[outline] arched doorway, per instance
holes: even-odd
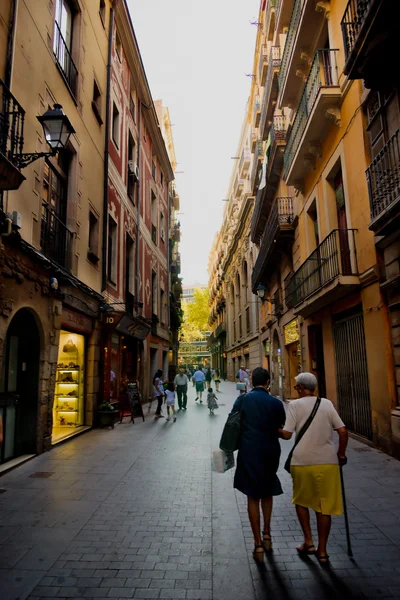
[[[273,351],[272,362],[271,387],[271,391],[273,396],[278,396],[282,397],[282,360],[280,344],[279,337],[277,331],[275,331],[273,337]]]
[[[38,410],[38,397],[40,354],[40,336],[38,327],[34,317],[28,309],[20,309],[13,318],[8,329],[6,339],[6,349],[2,372],[1,401],[0,409],[3,417],[4,439],[0,457],[0,463],[25,454],[36,454],[36,437]]]

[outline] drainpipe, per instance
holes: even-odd
[[[9,28],[7,46],[7,54],[5,72],[5,84],[11,91],[12,72],[14,59],[15,37],[16,26],[18,5],[18,0],[12,0],[10,14]]]
[[[102,285],[101,289],[102,293],[106,289],[107,277],[107,254],[108,232],[108,182],[109,160],[109,148],[110,126],[110,107],[111,85],[112,48],[112,44],[114,24],[114,11],[111,7],[110,14],[109,34],[108,45],[107,78],[106,91],[106,109],[105,132],[104,163],[103,197],[103,229],[102,252]]]

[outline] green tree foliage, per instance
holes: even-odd
[[[204,333],[208,328],[209,307],[208,303],[209,299],[209,290],[194,289],[194,300],[190,303],[185,305],[183,311],[183,322],[180,329],[180,334],[181,342],[191,342],[205,339],[205,335]]]

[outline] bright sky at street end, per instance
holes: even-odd
[[[252,72],[257,27],[249,22],[257,20],[260,0],[127,0],[153,98],[162,100],[170,111],[179,170],[185,173],[175,175],[181,200],[180,218],[182,235],[181,248],[183,282],[198,281],[206,283],[208,258],[215,232],[219,229],[230,176],[234,161],[230,158],[235,156],[246,104],[250,91],[251,79],[245,75]]]

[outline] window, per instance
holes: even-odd
[[[99,260],[98,254],[99,234],[99,221],[96,215],[91,211],[89,213],[89,228],[88,251],[88,260],[94,264],[97,264]]]
[[[152,240],[156,245],[157,243],[157,206],[156,197],[153,191],[151,191],[151,209],[152,231]]]
[[[156,180],[156,166],[154,160],[152,160],[152,176],[154,180],[155,182]]]
[[[239,320],[238,318],[239,324],[239,338],[243,337],[242,336],[242,318],[240,314],[239,316]]]
[[[110,215],[109,217],[108,224],[108,238],[107,261],[107,275],[108,281],[115,285],[116,284],[117,260],[117,225]]]
[[[165,244],[165,221],[163,213],[160,213],[160,235],[161,239]]]
[[[128,161],[127,184],[127,193],[129,198],[133,201],[134,199],[134,193],[135,183],[137,179],[136,176],[136,155],[135,142],[131,133],[129,131],[128,140],[128,153],[127,157]]]
[[[368,125],[367,127],[371,152],[371,159],[373,160],[397,130],[400,125],[400,111],[399,100],[397,94],[391,91],[383,92],[372,91],[369,96],[366,104]]]
[[[115,48],[119,61],[122,62],[122,44],[118,33],[116,30],[115,43]]]
[[[101,115],[101,95],[100,90],[97,84],[96,80],[94,80],[93,85],[93,91],[92,108],[96,118],[99,124],[102,125],[103,121]]]
[[[165,310],[165,294],[163,289],[160,289],[160,305],[161,323],[164,324],[166,323],[165,316],[166,311]]]
[[[246,310],[246,329],[248,334],[249,334],[251,330],[250,313],[250,307],[247,307]]]
[[[134,242],[130,235],[126,233],[125,248],[125,296],[126,308],[127,312],[132,313],[134,306],[135,273],[135,263]]]
[[[106,11],[106,5],[105,0],[100,0],[99,8],[99,12],[103,27],[105,27]]]
[[[58,65],[65,81],[73,94],[76,94],[77,74],[78,74],[76,66],[72,58],[73,30],[74,14],[69,0],[56,0],[55,21],[55,27],[53,45],[53,51]]]
[[[318,216],[316,200],[315,198],[307,212],[308,218],[308,224],[310,228],[310,236],[311,238],[310,251],[312,251],[319,245],[320,241],[318,223]]]
[[[132,96],[130,98],[130,112],[134,122],[136,123],[136,107],[135,102]]]
[[[120,114],[114,102],[113,104],[112,125],[112,138],[117,148],[119,148],[120,134]]]
[[[164,178],[163,173],[164,172],[160,171],[160,183],[163,188],[164,182]]]
[[[157,277],[156,273],[153,269],[152,272],[152,281],[151,285],[152,301],[152,311],[153,315],[157,315]]]

